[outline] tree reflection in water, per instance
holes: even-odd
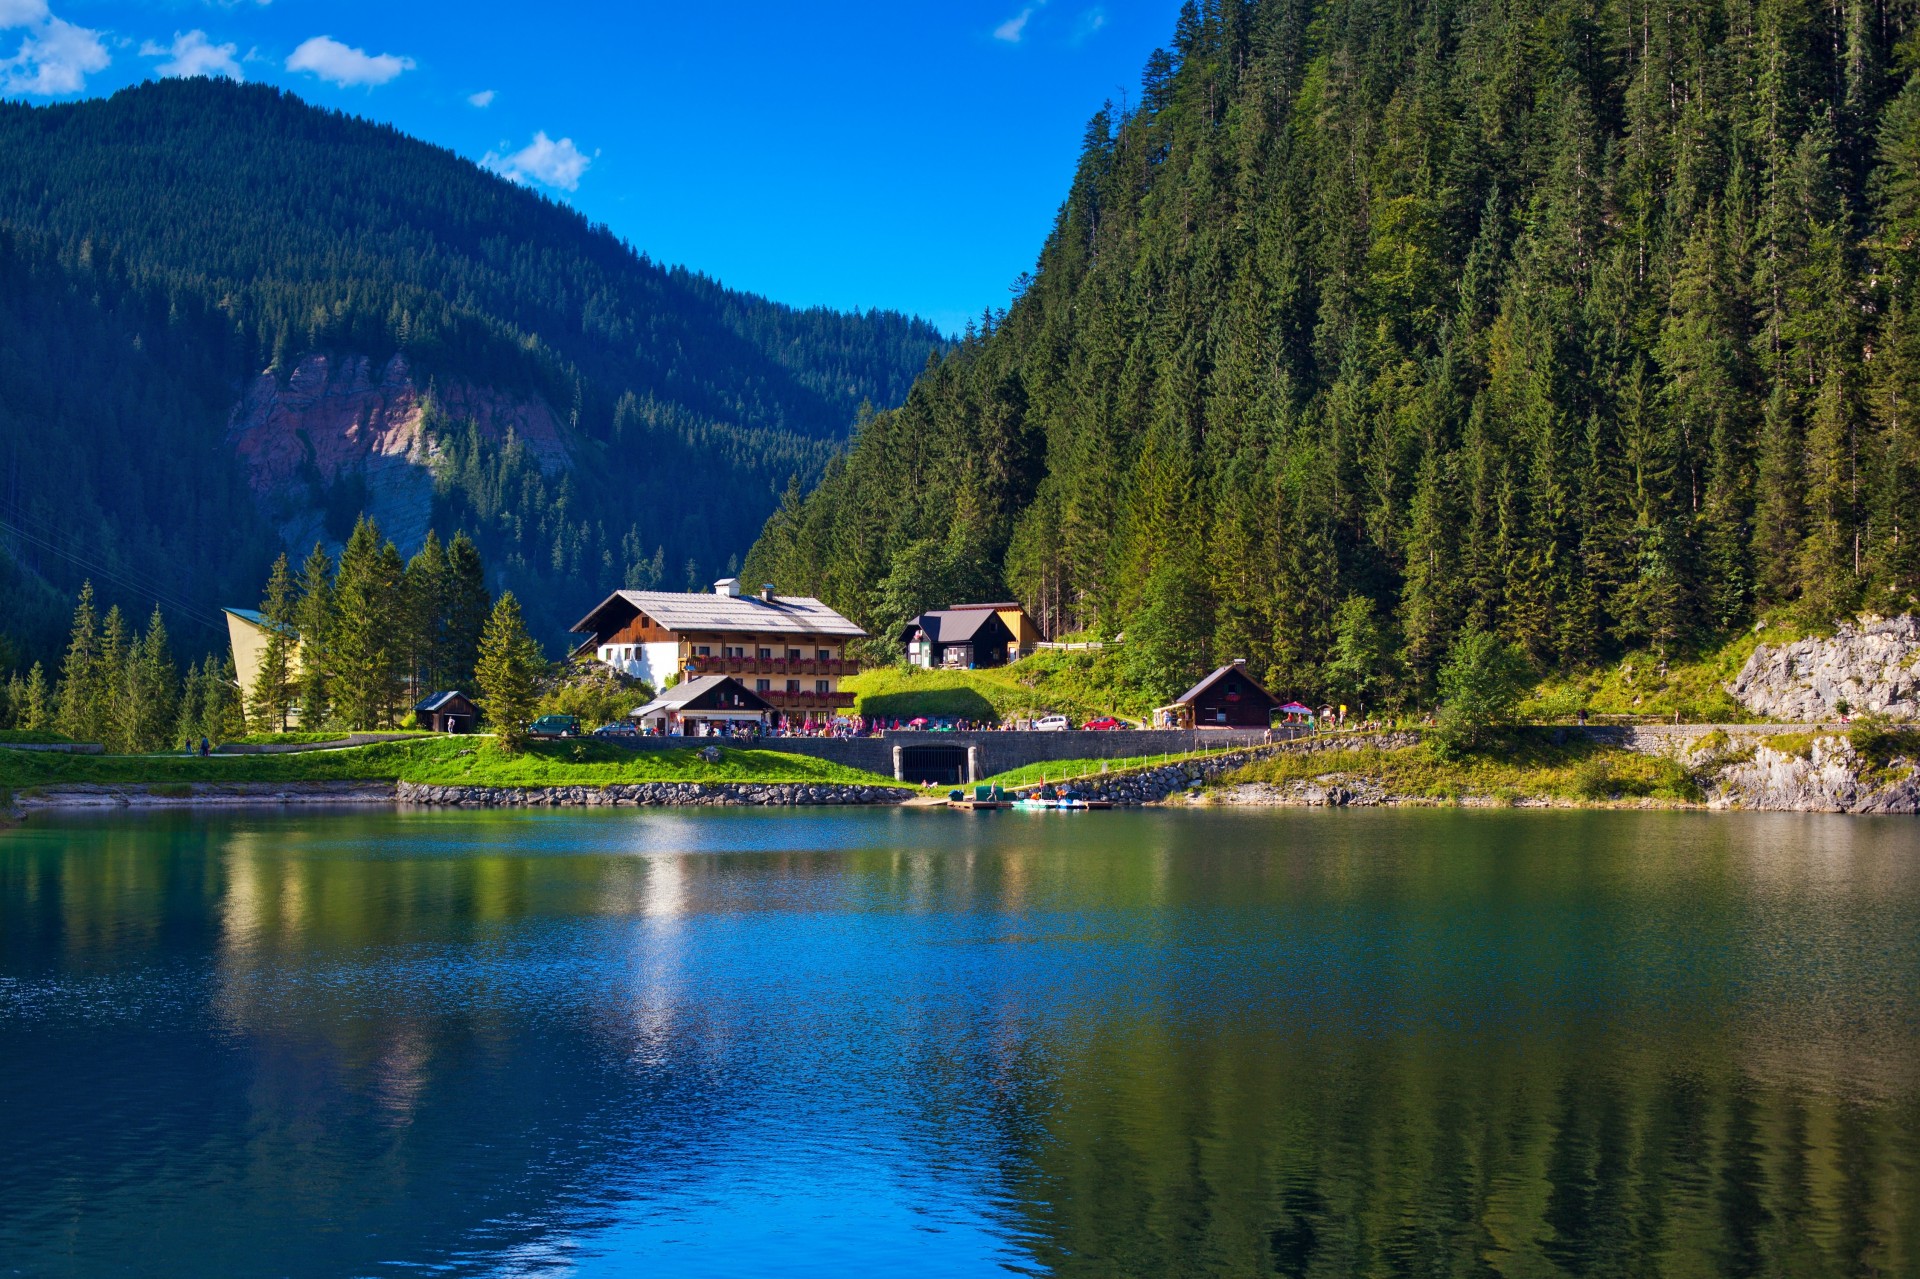
[[[899,814],[381,814],[40,822],[0,838],[0,1059],[9,1063],[0,1141],[0,1250],[30,1273],[336,1273],[612,1271],[644,1258],[668,1274],[1033,1271],[1096,1275],[1893,1275],[1918,1268],[1920,828],[1863,819],[1654,814],[1111,814],[1070,821]]]

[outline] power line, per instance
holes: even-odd
[[[146,596],[184,621],[193,623],[217,634],[224,633],[224,624],[213,620],[201,607],[128,571],[106,566],[60,544],[49,537],[0,515],[0,528],[30,544],[64,559],[106,583],[132,593]],[[20,519],[32,518],[10,508],[9,513]]]

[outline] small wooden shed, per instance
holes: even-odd
[[[419,702],[414,708],[416,719],[421,726],[435,732],[466,733],[474,731],[478,723],[479,710],[467,696],[454,689],[433,694]]]

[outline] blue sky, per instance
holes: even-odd
[[[731,285],[797,304],[898,307],[955,329],[987,306],[1005,306],[1012,280],[1031,264],[1069,181],[1083,124],[1106,97],[1137,96],[1138,72],[1150,50],[1170,39],[1179,0],[954,0],[950,3],[637,3],[633,4],[369,3],[353,0],[0,0],[0,95],[39,103],[97,96],[160,74],[225,74],[290,87],[309,100],[389,122],[567,200],[659,260],[699,268]]]

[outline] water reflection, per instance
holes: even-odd
[[[1125,814],[1073,820],[898,814],[359,814],[298,818],[37,823],[0,839],[0,1250],[22,1273],[291,1274],[626,1272],[639,1259],[671,1275],[795,1273],[1896,1275],[1919,1270],[1920,834],[1905,820],[1633,814]]]

